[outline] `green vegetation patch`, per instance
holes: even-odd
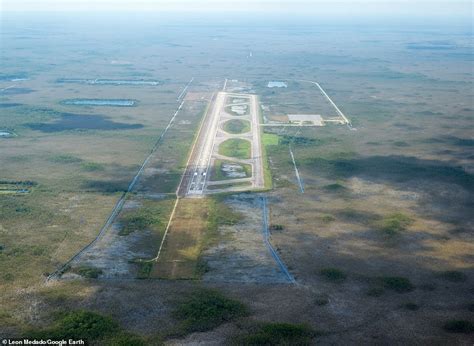
[[[219,154],[224,156],[233,157],[241,159],[249,159],[251,156],[251,144],[248,140],[233,138],[225,141],[219,145]]]
[[[385,288],[392,290],[398,293],[404,293],[412,291],[415,287],[410,281],[408,278],[400,277],[382,277],[381,280],[382,283]]]
[[[68,154],[62,154],[60,155],[56,155],[50,158],[52,159],[49,159],[53,162],[57,163],[66,164],[78,163],[82,162],[82,159],[78,157]]]
[[[279,143],[280,145],[284,145],[293,144],[301,146],[307,146],[316,144],[319,142],[315,139],[301,136],[294,136],[284,135],[279,137]]]
[[[85,278],[91,278],[95,279],[99,277],[102,273],[103,272],[101,269],[89,266],[81,266],[74,269],[74,271],[80,275]]]
[[[316,332],[306,325],[301,324],[279,323],[263,323],[247,334],[239,336],[231,341],[230,344],[239,345],[310,345],[316,336],[322,334]]]
[[[224,123],[224,127],[223,127],[226,132],[233,134],[238,134],[245,133],[250,131],[250,122],[246,120],[234,119],[233,119]]]
[[[120,219],[122,226],[118,233],[118,234],[122,236],[126,236],[136,231],[144,230],[149,229],[154,226],[160,226],[162,222],[162,217],[160,209],[149,206],[140,206],[138,209],[124,212]]]
[[[52,327],[40,330],[31,330],[26,333],[29,338],[61,340],[62,339],[84,339],[89,343],[105,345],[131,345],[140,346],[145,345],[145,341],[138,336],[123,331],[118,324],[112,318],[93,312],[81,310],[61,314]]]
[[[227,205],[226,205],[224,201],[225,197],[219,197],[215,196],[210,202],[210,213],[208,217],[208,228],[211,230],[217,230],[218,226],[223,225],[234,225],[238,223],[243,219],[243,215],[240,213],[235,211]]]
[[[92,172],[97,171],[102,171],[104,170],[104,166],[102,164],[93,162],[85,162],[81,164],[81,168],[86,171]]]
[[[100,339],[115,334],[120,330],[119,326],[112,318],[88,311],[80,310],[64,314],[55,324],[52,328],[41,331],[37,331],[32,333],[34,337],[39,338],[46,337],[52,339],[73,338],[77,339],[82,338],[91,341]]]
[[[236,300],[229,298],[214,290],[201,289],[192,293],[181,301],[176,307],[173,313],[174,317],[180,322],[177,328],[177,334],[184,335],[194,332],[198,332],[210,330],[222,324],[247,315],[248,311],[245,305]]]
[[[329,184],[324,186],[323,189],[328,192],[336,193],[340,192],[344,192],[348,190],[345,186],[340,183],[332,183],[334,184]]]
[[[275,134],[271,133],[263,133],[262,136],[262,142],[264,146],[277,145],[279,145],[279,136]]]
[[[464,333],[469,334],[474,332],[474,323],[470,321],[465,320],[461,320],[455,319],[456,320],[451,320],[445,323],[443,327],[447,332],[454,333]]]
[[[325,268],[321,270],[320,271],[320,275],[327,280],[332,282],[339,283],[340,283],[346,280],[347,276],[345,273],[338,269],[334,268]]]
[[[395,213],[385,217],[377,223],[378,228],[385,234],[389,236],[396,235],[405,230],[413,223],[413,220],[408,216],[404,214],[400,213]]]
[[[268,151],[269,147],[276,148],[278,144],[278,140],[279,136],[274,134],[266,133],[262,133],[262,157],[264,173],[264,179],[265,189],[271,189],[273,184],[272,179],[272,175],[268,155]],[[262,118],[261,113],[259,118]]]
[[[320,216],[319,217],[319,218],[322,222],[327,223],[329,223],[335,221],[336,219],[335,217],[329,214],[324,214]]]
[[[138,268],[136,278],[139,279],[145,279],[149,277],[152,269],[153,267],[153,263],[150,261],[146,261],[135,260],[137,261],[132,261],[132,263],[136,264]]]

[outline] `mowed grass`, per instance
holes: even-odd
[[[251,143],[246,140],[234,138],[227,140],[220,144],[218,151],[220,155],[223,155],[228,157],[232,157],[240,159],[249,159],[251,156]]]
[[[245,133],[250,131],[250,122],[246,120],[234,119],[233,119],[224,123],[224,127],[223,127],[226,132],[233,134],[238,134]]]

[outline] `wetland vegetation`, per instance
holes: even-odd
[[[118,18],[110,23],[78,16],[69,22],[57,15],[26,20],[20,12],[2,17],[2,70],[0,80],[0,332],[1,336],[87,337],[92,344],[129,345],[175,343],[262,344],[345,344],[398,343],[467,344],[472,338],[472,265],[473,148],[472,59],[471,25],[405,21],[403,26],[369,23],[347,26],[312,19],[306,24],[294,17],[277,22],[237,22],[202,21],[201,25],[169,25],[151,16]],[[262,139],[266,191],[187,200],[177,208],[183,217],[171,226],[162,260],[168,271],[155,260],[170,216],[194,136],[213,93],[224,87],[228,92],[257,94],[263,122]],[[250,142],[232,139],[220,144],[219,152],[236,160],[218,160],[209,174],[212,180],[251,176],[251,166],[237,161],[250,157]],[[45,284],[45,279],[96,237],[152,150],[156,147],[113,224],[94,250],[73,264],[64,279]],[[325,119],[338,116],[332,106],[308,79],[319,82],[352,123],[353,129],[329,123],[322,127],[267,126],[269,121],[287,121],[287,114],[320,114]],[[299,285],[289,285],[275,261],[262,265],[269,253],[263,241],[263,197],[266,201],[270,242]],[[247,100],[230,98],[226,111],[238,117],[222,125],[230,133],[244,133],[251,125],[241,116],[249,110],[238,106]],[[215,264],[221,265],[231,282],[220,277]],[[283,82],[287,87],[270,87],[268,82]],[[296,172],[305,190],[302,194]]]

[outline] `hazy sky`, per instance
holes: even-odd
[[[228,10],[278,12],[300,12],[306,14],[312,13],[317,14],[401,15],[424,16],[428,15],[445,16],[460,16],[464,17],[472,15],[472,0],[351,0],[211,0],[0,0],[0,7],[2,11],[53,11],[76,10],[165,10],[202,11],[206,12]]]

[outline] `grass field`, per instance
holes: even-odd
[[[175,216],[172,220],[168,234],[160,257],[153,267],[150,274],[150,278],[183,279],[195,279],[199,277],[198,266],[199,255],[203,246],[204,237],[207,230],[207,226],[209,210],[209,203],[194,199],[180,199],[175,212]]]
[[[234,119],[233,119],[224,123],[224,125],[223,129],[227,132],[233,134],[238,134],[245,133],[250,131],[250,122],[246,120]]]
[[[220,144],[218,152],[222,155],[242,159],[249,159],[251,156],[251,145],[249,141],[241,139],[233,138],[225,141]]]
[[[261,21],[232,22],[198,25],[170,25],[146,16],[119,18],[113,23],[89,18],[68,20],[61,16],[37,17],[32,21],[6,12],[2,19],[2,71],[0,75],[0,128],[16,136],[0,139],[0,181],[0,195],[0,335],[24,337],[30,329],[62,336],[78,330],[88,333],[95,344],[160,344],[174,327],[180,327],[170,344],[359,344],[472,344],[472,253],[473,147],[472,57],[470,24],[465,28],[443,22],[394,24],[337,26],[317,21],[303,28],[294,16],[285,16],[297,26],[277,22],[267,26]],[[300,285],[260,284],[267,271],[259,251],[251,251],[253,243],[262,245],[260,204],[248,204],[244,199],[258,201],[259,195],[246,192],[239,195],[212,197],[182,203],[157,266],[135,261],[155,255],[202,112],[214,92],[221,90],[227,75],[226,92],[257,94],[265,120],[286,120],[286,113],[334,115],[314,85],[300,81],[315,78],[352,122],[355,130],[333,124],[322,127],[263,127],[262,140],[272,244]],[[94,238],[184,97],[184,105],[146,168],[119,219],[124,229],[101,248],[99,261],[73,268],[77,275],[65,280],[44,284],[44,278]],[[203,251],[216,254],[218,266],[255,274],[255,284],[244,274],[230,278],[235,282],[208,281],[216,267],[206,264]],[[60,102],[73,99],[137,100],[135,107],[72,106]],[[157,80],[157,85],[65,83],[68,78],[111,80]],[[138,266],[138,280],[131,274],[125,279],[101,279],[124,261],[126,268]],[[229,155],[248,157],[247,145],[234,143],[224,148]],[[289,152],[290,144],[305,190],[301,194]],[[271,80],[284,80],[288,88],[267,88]],[[224,294],[193,294],[203,288],[217,288]],[[25,181],[34,182],[27,193],[14,193]],[[205,315],[205,326],[191,313],[189,308]],[[239,302],[247,306],[250,315],[242,315]],[[190,280],[145,280],[149,278],[181,278]],[[180,94],[193,76],[188,93]],[[255,242],[246,242],[252,229]],[[246,211],[239,216],[230,207]],[[95,314],[72,313],[86,309]],[[244,263],[235,268],[227,263]]]

